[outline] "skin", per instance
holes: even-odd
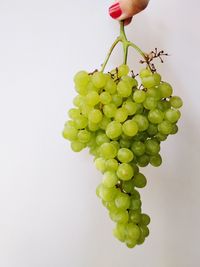
[[[119,0],[114,2],[119,2],[122,11],[122,15],[121,16],[116,19],[118,20],[124,20],[126,25],[130,24],[131,20],[132,22],[132,17],[146,8],[149,2],[149,0]]]

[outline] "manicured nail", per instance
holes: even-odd
[[[114,4],[109,8],[109,12],[110,16],[114,19],[116,19],[121,16],[122,12],[122,10],[121,10],[119,2],[118,2]]]

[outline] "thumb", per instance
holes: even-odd
[[[111,7],[110,5],[109,12],[110,16],[114,19],[121,20],[125,20],[125,24],[126,24],[130,23],[132,16],[133,16],[138,13],[145,9],[148,4],[149,0],[118,0],[120,1],[116,1]]]

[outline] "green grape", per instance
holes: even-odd
[[[136,114],[142,114],[144,110],[144,108],[143,104],[137,103],[136,102],[137,111],[136,109]]]
[[[78,141],[72,141],[71,143],[71,147],[72,151],[76,152],[80,152],[81,151],[85,148],[85,144]]]
[[[86,104],[92,107],[94,107],[96,105],[100,102],[100,97],[98,93],[94,91],[89,92],[86,96]]]
[[[115,94],[117,90],[117,86],[115,82],[111,79],[109,79],[106,84],[104,90],[105,88],[105,91],[111,94]]]
[[[124,224],[117,223],[116,226],[116,227],[113,231],[113,235],[119,240],[122,242],[125,242],[126,236],[126,226],[125,222]]]
[[[85,129],[83,128],[87,127],[88,123],[88,119],[82,115],[79,116],[74,120],[76,129]]]
[[[82,142],[83,143],[88,143],[89,142],[91,137],[91,133],[89,131],[85,130],[80,130],[78,133],[77,138],[78,136],[78,141]]]
[[[103,174],[107,168],[106,167],[106,163],[105,159],[104,159],[100,157],[101,158],[97,158],[94,163],[96,168],[97,168],[97,170],[101,171]]]
[[[134,116],[133,119],[137,124],[138,126],[138,130],[140,131],[144,131],[148,129],[149,123],[147,119],[144,115],[142,115],[138,114]]]
[[[132,161],[134,156],[132,151],[126,148],[122,148],[118,150],[118,152],[117,156],[119,161],[123,163],[128,163]]]
[[[137,106],[136,103],[135,103],[131,101],[127,101],[123,103],[123,107],[127,110],[129,116],[134,115],[135,114],[137,110]]]
[[[131,193],[134,189],[134,185],[133,180],[129,180],[127,181],[123,181],[122,186],[123,191],[125,191],[127,193]]]
[[[65,125],[63,132],[63,136],[64,138],[70,140],[68,141],[73,141],[77,139],[78,130],[74,127],[72,126],[67,125],[66,127]]]
[[[112,100],[112,99],[111,95],[107,92],[102,92],[100,95],[100,102],[105,105],[105,104],[109,104]]]
[[[162,122],[164,118],[164,114],[161,110],[157,109],[153,109],[155,110],[150,110],[148,114],[148,119],[151,123],[156,124],[158,124]]]
[[[161,81],[161,79],[162,79],[160,74],[156,73],[154,73],[153,76],[154,80],[157,86],[158,85],[159,85]]]
[[[126,227],[126,230],[128,238],[131,238],[129,239],[137,241],[139,239],[140,235],[140,229],[136,224],[132,223],[128,223]]]
[[[129,214],[130,221],[133,223],[138,224],[141,222],[142,218],[141,213],[137,211],[131,210]]]
[[[117,171],[119,164],[117,160],[115,159],[110,159],[106,161],[105,166],[106,166],[106,170],[111,171]]]
[[[119,122],[113,121],[109,123],[106,129],[106,134],[110,139],[114,139],[120,136],[122,132],[122,126]]]
[[[146,109],[151,110],[155,109],[157,106],[157,102],[156,98],[149,96],[147,96],[143,104]]]
[[[110,217],[114,222],[122,224],[125,223],[127,223],[129,218],[128,212],[125,210],[118,209],[110,211]]]
[[[132,143],[131,150],[133,151],[134,155],[139,156],[141,156],[145,154],[146,148],[144,143],[140,141],[135,141]]]
[[[103,182],[103,185],[109,188],[111,188],[115,186],[118,182],[118,178],[116,174],[114,173],[116,172],[106,171],[104,174],[102,184]]]
[[[87,93],[88,93],[92,91],[94,91],[98,93],[100,89],[94,86],[94,85],[91,81],[87,84],[86,89],[87,89]]]
[[[155,80],[153,75],[145,77],[142,78],[142,83],[145,88],[150,88],[155,86],[156,84]]]
[[[105,85],[107,80],[105,74],[104,74],[101,72],[95,72],[92,77],[92,81],[95,87],[99,88],[103,88]]]
[[[112,187],[113,188],[109,188],[105,186],[102,184],[101,188],[100,186],[99,194],[100,198],[105,201],[110,201],[114,200],[117,193],[117,189]]]
[[[99,124],[94,123],[90,121],[88,123],[88,129],[93,132],[96,132],[99,128]]]
[[[117,91],[120,96],[125,97],[129,97],[131,95],[132,91],[132,89],[130,83],[127,81],[122,80],[122,81],[119,82],[117,86]]]
[[[78,95],[73,99],[73,103],[76,107],[80,108],[85,104],[85,100],[83,96],[79,95]]]
[[[110,140],[105,133],[101,133],[97,135],[96,138],[96,144],[100,146],[101,145],[104,143],[109,143],[110,141]]]
[[[162,163],[162,159],[160,155],[161,154],[157,154],[157,155],[150,156],[150,164],[155,167],[159,167]]]
[[[175,134],[179,131],[176,124],[180,118],[181,114],[178,109],[182,107],[183,102],[179,96],[172,96],[173,90],[170,84],[162,81],[161,75],[156,72],[150,70],[150,67],[141,70],[139,75],[141,80],[140,85],[136,79],[128,75],[130,70],[128,66],[124,64],[106,74],[101,71],[96,71],[90,74],[85,71],[81,71],[76,74],[74,78],[75,89],[79,94],[73,99],[74,107],[69,110],[68,114],[71,120],[67,121],[64,126],[63,137],[71,142],[71,149],[75,152],[79,152],[88,146],[89,153],[94,156],[94,165],[103,175],[102,183],[97,187],[96,192],[102,203],[108,211],[111,219],[117,224],[113,232],[114,236],[129,248],[132,248],[143,243],[149,234],[148,226],[150,222],[150,217],[146,214],[142,212],[142,204],[140,195],[136,188],[144,188],[147,183],[147,179],[140,171],[139,167],[146,167],[149,163],[156,168],[162,164],[162,158],[160,154],[160,142],[166,140],[170,134]],[[144,88],[140,89],[142,84]]]
[[[147,131],[147,132],[150,137],[156,135],[158,131],[157,126],[158,125],[152,124],[150,123],[148,128]]]
[[[81,71],[79,72],[74,76],[74,80],[75,86],[78,91],[79,93],[80,91],[80,89],[85,88],[89,82],[90,78],[87,72],[85,71]]]
[[[181,114],[180,111],[171,109],[168,109],[165,113],[165,119],[172,123],[176,123],[180,118]]]
[[[90,122],[98,124],[99,123],[100,123],[103,117],[103,115],[101,111],[97,109],[94,109],[90,111],[88,118]]]
[[[80,110],[76,108],[71,108],[68,112],[68,114],[71,119],[75,119],[75,118],[79,117],[80,113]]]
[[[119,150],[120,146],[118,142],[119,141],[111,141],[110,143],[115,147],[117,151]]]
[[[131,88],[137,87],[138,85],[138,83],[136,79],[129,76],[125,76],[127,75],[123,76],[122,75],[121,80],[124,81],[128,82]]]
[[[141,214],[141,224],[145,226],[149,225],[151,221],[150,217],[146,214]]]
[[[118,77],[121,77],[125,75],[128,75],[129,71],[129,67],[127,65],[123,64],[124,65],[120,65],[118,68]]]
[[[131,144],[131,141],[122,139],[120,139],[119,143],[121,148],[130,148]]]
[[[166,135],[170,134],[173,128],[172,124],[168,121],[165,120],[158,125],[158,130],[161,134],[165,134]]]
[[[152,139],[148,139],[147,141],[146,139],[145,146],[146,146],[146,150],[145,150],[148,155],[154,155],[158,154],[160,150],[160,146],[158,142],[156,140]]]
[[[112,96],[112,103],[117,107],[121,106],[123,101],[123,99],[120,95],[116,94],[115,94],[113,95]]]
[[[159,85],[159,89],[163,98],[167,98],[171,96],[173,91],[173,90],[170,84],[165,82],[164,82]]]
[[[111,159],[115,158],[117,154],[117,150],[115,146],[113,144],[109,143],[105,143],[100,146],[100,151],[101,157],[103,157],[105,159]]]
[[[141,231],[144,237],[150,236],[149,235],[149,230],[147,226],[141,225],[140,228]]]
[[[121,180],[126,181],[130,180],[133,176],[134,174],[134,170],[130,164],[126,163],[121,163],[123,164],[120,164],[117,170],[117,175]]]
[[[162,100],[158,102],[157,108],[160,110],[164,112],[165,110],[166,112],[166,110],[171,108],[171,104],[170,101],[166,100]]]
[[[106,117],[111,118],[113,118],[115,115],[117,110],[116,106],[112,103],[111,103],[107,105],[105,105],[104,104],[103,111]]]
[[[139,74],[140,78],[148,77],[152,75],[152,72],[148,69],[142,69]]]
[[[146,93],[144,91],[140,90],[136,90],[133,95],[133,100],[137,103],[141,103],[145,101],[146,97]]]
[[[170,102],[172,107],[178,109],[182,107],[183,103],[182,99],[181,98],[177,96],[174,96],[170,98]]]
[[[139,209],[140,209],[142,204],[140,199],[136,199],[132,197],[131,198],[130,208],[129,206],[130,210],[135,210],[135,211]]]
[[[139,199],[140,199],[140,195],[138,191],[134,189],[131,191],[132,199],[136,199],[134,200]],[[141,207],[137,208],[138,209]]]
[[[147,96],[155,98],[156,100],[160,100],[162,97],[160,90],[159,91],[157,87],[151,87],[153,88],[149,88],[147,91]]]
[[[115,121],[119,122],[123,122],[127,119],[128,115],[128,110],[127,112],[126,108],[122,107],[118,109],[117,110],[115,114]]]
[[[99,124],[100,129],[105,130],[110,122],[111,122],[110,118],[109,118],[105,116],[104,115],[100,123]]]
[[[135,175],[133,181],[135,187],[141,188],[145,187],[147,183],[147,179],[146,178],[142,173],[139,173]]]
[[[148,165],[150,161],[150,159],[148,155],[145,154],[137,158],[138,165],[141,167],[144,167]]]
[[[116,196],[115,200],[115,204],[117,208],[124,210],[127,210],[129,208],[130,204],[130,198],[127,194],[123,193],[118,193]]]
[[[138,125],[135,121],[131,120],[127,120],[126,123],[125,121],[122,127],[122,129],[125,135],[126,134],[127,136],[131,136],[131,137],[136,135],[138,132]]]
[[[178,126],[175,124],[172,125],[172,130],[170,134],[173,135],[177,133],[178,131]]]

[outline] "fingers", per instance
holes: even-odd
[[[121,20],[125,20],[125,25],[128,25],[131,21],[133,16],[138,13],[145,9],[148,4],[149,0],[118,0],[120,1],[116,1],[109,9],[109,12],[110,16],[114,19]]]

